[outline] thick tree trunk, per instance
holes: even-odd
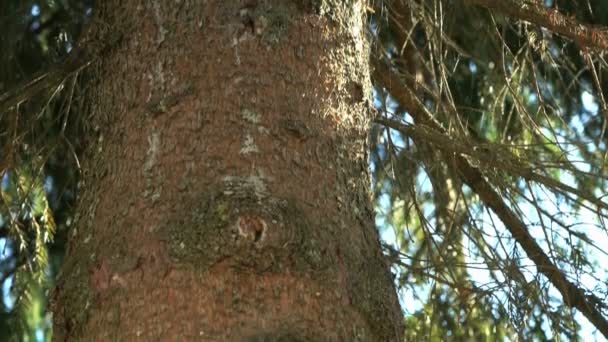
[[[120,43],[88,71],[89,76],[83,88],[90,110],[86,113],[95,135],[84,158],[82,194],[65,264],[56,294],[54,308],[56,340],[250,340],[398,340],[402,330],[402,319],[391,278],[382,256],[370,206],[366,137],[369,123],[370,87],[363,3],[359,1],[263,1],[167,1],[99,2],[100,27],[123,33]]]

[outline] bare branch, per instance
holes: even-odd
[[[11,108],[17,106],[32,97],[47,89],[56,88],[68,78],[78,72],[98,59],[119,42],[122,36],[121,32],[114,31],[97,17],[97,12],[96,12],[79,39],[75,47],[65,59],[49,68],[38,73],[0,95],[0,115]]]
[[[468,3],[483,6],[494,12],[501,13],[512,18],[527,21],[531,23],[539,25],[551,31],[573,40],[582,47],[594,50],[604,50],[608,49],[608,27],[593,27],[589,25],[584,25],[580,23],[573,17],[566,16],[554,9],[546,8],[541,1],[529,1],[519,2],[511,0],[464,0]]]
[[[595,304],[596,300],[585,294],[584,290],[572,283],[551,260],[530,234],[525,224],[503,200],[499,193],[489,184],[480,170],[469,163],[460,153],[449,152],[445,154],[461,178],[501,220],[507,229],[537,267],[538,271],[546,277],[562,295],[565,304],[578,310],[585,315],[604,336],[608,337],[608,321],[602,314]],[[446,129],[435,120],[414,95],[411,90],[402,83],[396,74],[380,61],[376,61],[374,75],[375,80],[388,89],[390,94],[395,97],[414,119],[416,125],[424,125],[445,135]],[[411,128],[397,121],[379,117],[374,121],[388,127],[401,131],[405,134],[411,133]]]

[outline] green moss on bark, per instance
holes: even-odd
[[[302,272],[316,271],[321,272],[335,267],[335,261],[331,253],[325,253],[329,243],[326,237],[318,236],[319,229],[313,229],[310,221],[302,211],[298,209],[294,202],[269,197],[249,182],[240,180],[231,184],[224,184],[216,190],[207,193],[199,198],[198,205],[193,207],[190,217],[172,220],[166,224],[164,230],[170,255],[176,263],[190,266],[203,273],[219,261],[230,258],[235,266],[244,266],[271,272],[282,272],[286,267]],[[250,217],[264,224],[267,230],[251,238],[239,230],[239,220]]]

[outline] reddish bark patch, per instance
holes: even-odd
[[[390,340],[398,334],[401,318],[395,292],[384,265],[369,206],[365,150],[366,129],[369,122],[363,97],[370,95],[366,56],[356,47],[364,44],[345,25],[355,17],[342,13],[344,23],[299,10],[294,3],[281,0],[253,1],[248,8],[243,2],[214,0],[205,2],[129,2],[107,1],[100,5],[107,20],[121,27],[123,19],[142,29],[125,34],[125,43],[100,65],[99,82],[86,89],[96,109],[91,124],[100,127],[100,136],[84,163],[86,185],[80,203],[78,231],[71,240],[65,281],[67,290],[81,283],[78,267],[90,267],[85,274],[94,295],[90,304],[88,294],[59,293],[64,305],[72,299],[78,301],[58,324],[66,327],[68,337],[90,340],[234,340],[267,337],[307,340]],[[172,258],[171,249],[183,247],[191,258]],[[351,5],[330,0],[335,16]],[[173,246],[166,233],[169,228],[183,239]],[[89,266],[79,260],[92,260]]]

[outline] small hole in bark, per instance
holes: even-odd
[[[237,224],[239,235],[250,241],[257,243],[263,240],[264,236],[267,226],[266,222],[260,217],[253,215],[243,215],[238,218]]]
[[[254,242],[258,242],[261,238],[262,234],[262,231],[255,231]]]

